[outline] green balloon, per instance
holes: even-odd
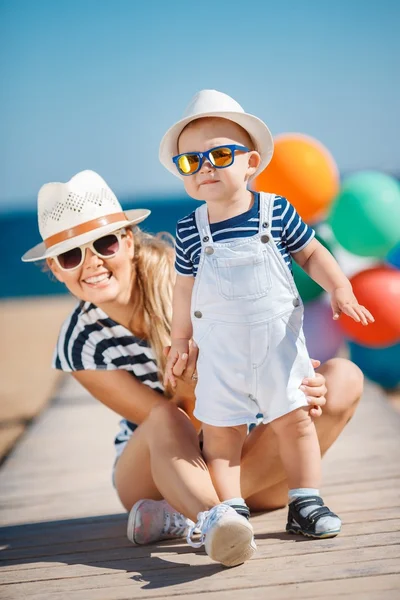
[[[400,240],[400,185],[395,179],[383,173],[369,171],[358,173],[346,178],[336,199],[333,204],[329,218],[329,223],[338,242],[348,251],[357,255],[384,258],[387,254]]]
[[[292,262],[293,274],[296,286],[303,301],[305,303],[313,300],[320,296],[324,291],[314,280],[310,278],[306,272],[293,260]],[[326,241],[316,234],[315,238],[330,251],[331,250]]]

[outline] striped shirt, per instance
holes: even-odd
[[[158,377],[158,369],[153,352],[146,341],[136,337],[127,329],[110,318],[99,308],[88,302],[81,302],[66,320],[62,326],[53,358],[53,367],[66,372],[85,370],[110,370],[123,369],[127,371],[138,380],[159,392],[163,394],[163,387]],[[115,439],[116,452],[119,456],[137,425],[123,418],[120,424],[120,430]]]
[[[275,196],[271,228],[271,232],[275,242],[289,269],[292,270],[291,263],[291,255],[305,248],[315,235],[314,230],[305,223],[291,204],[283,196]],[[178,274],[186,276],[196,276],[200,259],[201,247],[201,241],[195,218],[195,211],[178,221],[176,232],[176,255],[175,268]],[[210,229],[214,242],[227,242],[239,238],[251,237],[257,234],[259,230],[259,210],[260,198],[259,194],[255,194],[255,200],[252,207],[246,212],[221,222],[210,224]]]

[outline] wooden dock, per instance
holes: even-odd
[[[309,540],[284,534],[286,509],[252,517],[258,548],[257,556],[244,565],[228,570],[213,562],[201,551],[194,551],[182,540],[145,547],[132,547],[125,535],[126,517],[111,486],[110,475],[114,456],[113,439],[118,418],[87,394],[70,378],[66,378],[54,399],[26,431],[0,470],[0,599],[5,600],[129,600],[135,598],[165,598],[180,597],[213,600],[282,600],[314,598],[346,598],[365,600],[400,599],[400,415],[388,404],[378,388],[368,385],[356,416],[324,460],[323,497],[343,518],[343,534],[332,540]]]

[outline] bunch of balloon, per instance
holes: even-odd
[[[383,173],[368,171],[357,173],[345,179],[339,193],[332,206],[329,221],[336,239],[348,252],[363,257],[373,257],[381,261],[379,265],[359,272],[351,280],[354,292],[360,304],[365,305],[374,316],[376,322],[365,327],[344,315],[340,319],[340,325],[349,342],[350,356],[369,378],[386,388],[391,388],[400,383],[400,203],[400,187],[397,180]]]

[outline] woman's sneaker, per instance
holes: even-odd
[[[150,543],[170,539],[181,538],[187,536],[190,528],[194,526],[194,523],[175,510],[164,500],[158,501],[148,499],[138,500],[132,508],[128,516],[127,535],[128,539],[135,545],[146,545]]]
[[[286,531],[290,533],[301,534],[308,537],[319,538],[326,538],[333,537],[339,534],[341,530],[341,521],[339,517],[324,505],[322,498],[318,496],[306,496],[297,498],[289,504],[288,511],[288,521],[286,527]]]
[[[253,528],[247,519],[239,514],[231,507],[225,504],[220,504],[207,511],[198,514],[198,522],[190,530],[187,536],[187,540],[190,545],[195,548],[199,548],[204,544],[208,556],[215,561],[229,567],[232,567],[243,563],[251,558],[256,550],[256,546],[253,535]],[[199,530],[201,535],[199,542],[194,542],[191,537],[195,530]]]

